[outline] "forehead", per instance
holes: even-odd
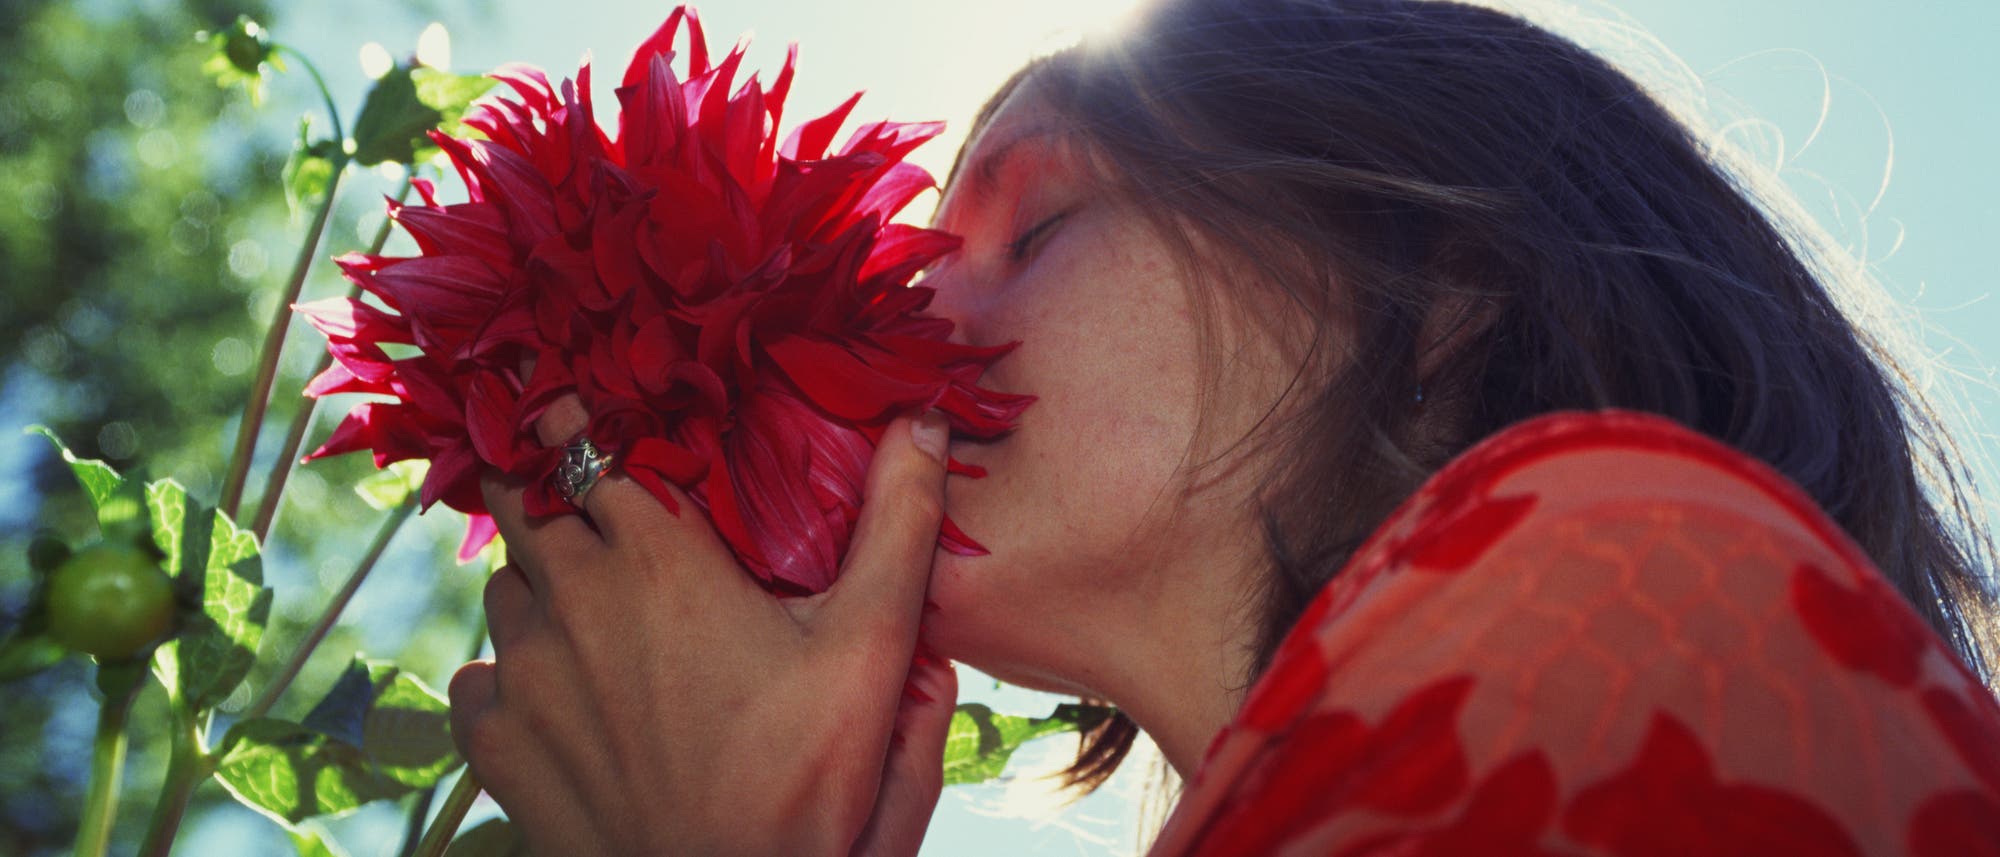
[[[1064,124],[1052,110],[1022,87],[1012,92],[984,125],[977,129],[962,151],[944,190],[944,207],[975,202],[995,196],[1017,180],[1024,169],[1030,169],[1038,176],[1044,175],[1062,159],[1071,135],[1064,132]]]

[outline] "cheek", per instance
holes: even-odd
[[[991,317],[992,324],[1023,343],[994,368],[987,381],[1039,396],[1015,432],[997,444],[966,447],[962,457],[989,468],[986,479],[951,478],[946,506],[956,522],[993,553],[982,558],[940,554],[932,597],[949,612],[980,612],[999,622],[1017,622],[1087,608],[1108,590],[1128,589],[1145,570],[1138,548],[1160,539],[1147,524],[1178,501],[1175,476],[1194,428],[1194,326],[1169,267],[1156,258],[1112,253],[1049,273],[1015,291],[1009,312]]]

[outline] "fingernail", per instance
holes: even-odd
[[[911,424],[910,431],[912,442],[922,451],[941,464],[945,462],[948,431],[945,417],[933,409],[925,413],[922,417]]]

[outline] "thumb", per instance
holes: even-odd
[[[840,574],[818,614],[831,628],[834,637],[873,646],[894,642],[898,661],[913,649],[943,513],[947,428],[943,416],[933,411],[919,418],[896,419],[884,433],[873,458],[853,539]]]
[[[943,786],[942,758],[955,706],[957,687],[955,671],[947,660],[922,652],[911,668],[897,718],[897,731],[891,741],[874,810],[851,851],[852,857],[908,857],[918,852]]]

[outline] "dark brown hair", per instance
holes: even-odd
[[[1723,159],[1629,77],[1578,45],[1508,14],[1459,4],[1402,0],[1171,0],[1144,11],[1128,31],[1032,62],[991,100],[979,124],[1023,84],[1070,121],[1111,186],[1146,211],[1223,302],[1273,298],[1290,303],[1305,326],[1272,333],[1299,341],[1302,371],[1258,436],[1284,465],[1264,474],[1261,515],[1270,566],[1253,660],[1258,673],[1300,612],[1390,511],[1443,463],[1502,427],[1551,410],[1617,407],[1663,414],[1767,462],[1803,488],[1855,539],[1922,616],[1975,666],[1992,645],[1991,602],[1977,569],[1992,562],[1992,543],[1972,513],[1963,458],[1884,340],[1855,324],[1840,288],[1869,285],[1856,269],[1823,265],[1823,244],[1769,216]],[[1064,777],[1087,792],[1103,782],[1127,753],[1137,729],[1121,715],[1098,722]]]

